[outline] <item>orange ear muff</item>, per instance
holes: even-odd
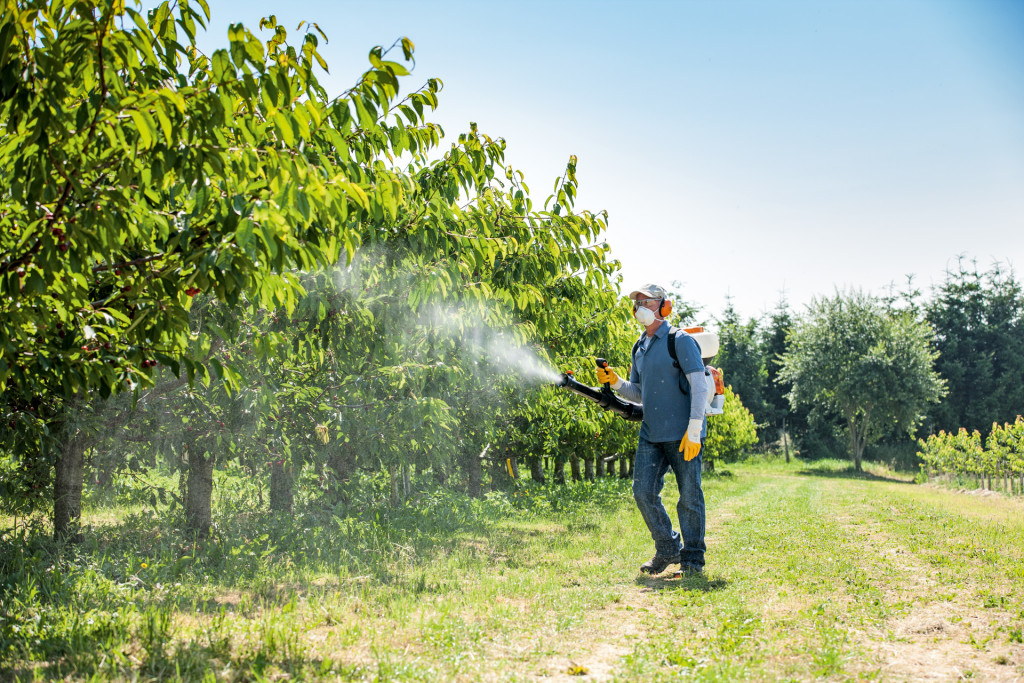
[[[663,318],[668,318],[672,311],[672,301],[663,298],[659,311],[659,315]]]

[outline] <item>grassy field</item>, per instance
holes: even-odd
[[[345,518],[301,512],[291,515],[235,513],[202,546],[184,541],[180,532],[140,509],[91,509],[89,541],[72,555],[9,535],[3,542],[3,592],[0,596],[0,678],[7,680],[535,680],[1023,680],[1024,669],[1024,501],[997,496],[971,495],[910,483],[884,471],[853,477],[839,463],[730,465],[731,475],[707,479],[709,564],[704,578],[640,577],[636,569],[652,549],[625,482],[615,480],[565,489],[532,487],[474,502],[451,494],[424,494],[402,509],[367,506]],[[665,502],[675,500],[670,481]]]

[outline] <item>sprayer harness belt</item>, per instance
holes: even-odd
[[[687,333],[677,329],[675,337],[679,367],[676,366],[667,349],[670,327],[667,322],[663,322],[651,338],[641,340],[633,357],[629,380],[614,388],[626,400],[643,403],[644,417],[641,427],[641,435],[649,442],[680,441],[685,433],[690,419],[702,419],[701,439],[706,436],[705,408],[708,388],[704,375],[704,367],[697,342]]]

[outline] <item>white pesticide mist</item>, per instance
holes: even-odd
[[[520,379],[535,383],[559,383],[562,374],[552,368],[535,353],[528,348],[516,345],[515,340],[508,335],[490,328],[480,319],[474,322],[466,319],[467,313],[449,307],[435,306],[428,311],[423,320],[433,330],[459,342],[464,353],[483,369],[497,374],[516,373]]]
[[[452,342],[460,351],[465,359],[471,361],[471,369],[477,375],[515,374],[520,383],[559,383],[562,376],[530,349],[516,344],[512,336],[491,328],[486,322],[486,311],[458,308],[451,305],[423,305],[418,312],[409,311],[409,318],[404,321],[391,318],[389,326],[393,329],[425,329]],[[354,299],[367,300],[383,292],[404,292],[414,285],[414,275],[394,264],[386,265],[390,254],[385,248],[379,246],[359,250],[349,264],[340,267],[335,271],[334,283],[337,291]]]
[[[501,339],[499,334],[496,338],[489,339],[487,345],[487,357],[492,365],[516,372],[525,379],[547,383],[559,383],[563,376],[544,362],[527,348],[513,346]]]

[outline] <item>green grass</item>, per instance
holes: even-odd
[[[704,578],[640,577],[635,568],[651,554],[651,544],[630,496],[628,483],[615,480],[565,487],[524,487],[475,501],[450,493],[422,492],[402,508],[389,509],[369,499],[351,504],[347,518],[305,509],[287,516],[221,508],[219,527],[205,543],[188,542],[181,531],[127,498],[103,501],[87,512],[88,541],[78,549],[57,550],[24,530],[6,535],[0,548],[0,680],[267,680],[523,680],[549,676],[587,680],[905,680],[967,677],[1011,680],[1024,674],[1024,501],[997,496],[978,497],[913,484],[882,468],[858,475],[839,462],[729,465],[730,476],[707,477],[709,563]],[[664,500],[672,511],[675,487],[669,481]]]

